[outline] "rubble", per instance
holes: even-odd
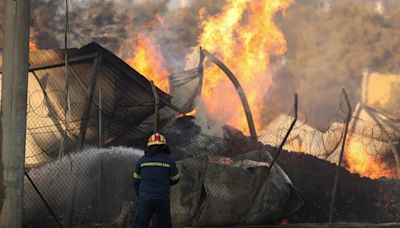
[[[374,180],[351,173],[343,168],[340,173],[335,210],[335,222],[342,222],[376,223],[393,222],[400,222],[400,196],[399,192],[400,186],[400,180],[382,178]],[[304,198],[305,203],[303,208],[297,213],[288,219],[288,223],[322,223],[328,221],[329,207],[334,178],[336,170],[336,165],[326,161],[307,154],[282,151],[278,163],[291,179],[296,187]]]

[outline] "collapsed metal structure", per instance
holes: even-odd
[[[170,94],[165,93],[152,85],[147,79],[116,56],[96,43],[91,43],[81,48],[68,50],[69,104],[66,104],[64,87],[67,79],[64,69],[64,50],[49,49],[36,51],[30,55],[28,94],[28,104],[26,158],[27,175],[36,191],[48,187],[47,194],[40,195],[42,199],[31,197],[26,203],[27,222],[32,223],[38,218],[44,216],[51,206],[56,207],[51,213],[58,224],[70,224],[76,210],[87,207],[90,200],[75,202],[79,199],[104,196],[99,189],[107,189],[112,187],[102,186],[104,179],[122,179],[114,176],[112,171],[107,178],[98,173],[98,180],[88,180],[87,177],[106,168],[101,165],[94,165],[93,154],[80,154],[81,149],[87,145],[95,145],[100,142],[99,147],[125,146],[144,147],[145,138],[156,129],[165,129],[175,123],[177,115],[191,112],[195,107],[195,102],[202,90],[203,64],[205,56],[226,72],[238,92],[245,109],[251,135],[250,146],[237,148],[237,154],[226,154],[227,149],[232,147],[227,139],[218,139],[198,133],[188,142],[168,142],[172,147],[177,146],[189,152],[194,148],[199,148],[178,158],[180,168],[184,170],[181,184],[172,193],[172,205],[177,211],[173,216],[177,226],[197,225],[260,224],[274,221],[294,213],[302,206],[303,201],[286,174],[278,165],[271,166],[272,157],[267,152],[257,147],[257,137],[252,119],[251,112],[244,93],[235,77],[223,63],[210,53],[199,47],[195,48],[183,72],[169,76]],[[236,164],[229,164],[218,162],[219,155],[234,160]],[[66,220],[58,221],[64,216],[57,207],[67,205]],[[121,163],[121,158],[115,158],[111,153],[108,159],[110,164]],[[229,212],[219,216],[215,216],[221,205]],[[126,167],[134,167],[135,158],[126,161]],[[159,117],[159,124],[154,125],[155,116],[154,103]],[[67,128],[67,148],[63,148],[63,142]],[[50,174],[55,172],[58,180],[55,185]],[[66,120],[65,111],[69,105],[70,118]],[[255,189],[249,191],[249,185],[257,185]],[[47,199],[51,200],[45,204],[40,202]],[[190,186],[192,193],[188,195],[188,186]],[[242,209],[238,210],[237,205],[243,205]],[[124,180],[130,182],[128,174]],[[108,197],[111,203],[114,197]],[[28,195],[36,194],[33,190]],[[242,141],[247,141],[244,135]],[[236,185],[232,186],[234,178]]]
[[[98,125],[97,120],[99,104],[99,91],[102,90],[102,112],[103,122],[101,127],[103,136],[101,140],[103,146],[124,145],[128,146],[141,145],[152,129],[154,109],[152,89],[148,80],[116,56],[96,43],[91,43],[79,49],[69,49],[69,75],[70,117],[68,131],[68,139],[69,151],[78,149],[87,144],[93,144],[98,141]],[[63,138],[66,122],[64,114],[66,108],[64,87],[66,83],[64,68],[64,50],[50,49],[48,50],[41,50],[31,53],[29,63],[27,135],[27,162],[27,166],[36,166],[58,156]],[[189,91],[180,89],[181,86],[192,83],[199,84],[199,78],[179,78],[181,84],[171,83],[173,98],[157,88],[160,100],[161,123],[165,125],[171,117],[175,117],[175,113],[183,113],[191,111],[193,100],[182,97],[189,95],[194,98],[199,89]],[[195,68],[191,72],[197,75],[199,69]]]

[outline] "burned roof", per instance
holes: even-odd
[[[38,50],[30,54],[29,62],[26,155],[26,166],[33,166],[40,165],[67,152],[81,149],[85,145],[118,146],[130,146],[141,147],[145,145],[145,139],[153,132],[154,120],[154,98],[150,81],[115,55],[96,43],[93,42],[81,48],[68,50],[68,80],[65,71],[65,51],[61,49]],[[202,60],[199,46],[192,55],[192,59],[183,72],[171,76],[170,81],[171,96],[156,88],[159,97],[160,119],[160,127],[164,126],[176,117],[177,113],[183,114],[193,110],[195,99],[201,92],[202,74]],[[67,141],[65,145],[65,128],[68,128]],[[66,98],[67,90],[69,95],[69,103]]]
[[[152,132],[153,123],[142,124],[145,120],[150,118],[154,112],[154,100],[150,82],[142,75],[136,71],[112,53],[95,43],[91,43],[81,48],[68,50],[68,89],[70,104],[66,106],[66,79],[64,50],[58,49],[39,50],[30,54],[29,62],[28,95],[27,136],[26,154],[28,163],[37,164],[59,154],[63,139],[66,126],[66,116],[68,120],[68,150],[73,150],[84,144],[97,144],[99,140],[99,106],[101,102],[101,113],[102,117],[101,130],[102,137],[101,142],[108,145],[129,145],[145,138]],[[160,99],[160,108],[168,105],[173,113],[174,107],[170,102],[172,97],[157,88]],[[66,115],[66,110],[69,106],[69,116]],[[101,100],[100,102],[99,96],[101,90]]]

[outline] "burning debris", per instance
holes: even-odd
[[[400,222],[400,196],[398,191],[400,183],[399,179],[390,179],[382,178],[373,180],[366,177],[361,177],[357,174],[351,174],[348,170],[341,169],[335,211],[335,220],[340,222],[355,223],[371,223]],[[329,216],[329,204],[331,197],[334,178],[336,170],[336,165],[308,154],[283,151],[277,162],[291,179],[294,184],[303,197],[305,203],[302,209],[288,219],[288,223],[323,223],[327,221]]]
[[[364,176],[375,179],[383,177],[390,178],[398,178],[400,174],[400,156],[398,144],[400,137],[400,122],[396,119],[374,109],[367,105],[368,98],[365,97],[364,101],[358,104],[355,109],[349,124],[349,131],[345,148],[344,156],[345,160],[344,166],[351,172]],[[306,153],[331,162],[337,164],[339,159],[339,156],[345,128],[345,124],[337,121],[332,123],[327,130],[323,131],[318,130],[308,125],[303,122],[299,121],[296,125],[287,142],[283,148],[290,151]],[[269,124],[266,129],[262,134],[260,141],[269,145],[277,145],[289,126],[291,118],[284,115],[281,115]],[[373,86],[369,90],[375,94],[378,93]],[[365,88],[363,94],[367,93]],[[381,106],[382,110],[386,106]]]

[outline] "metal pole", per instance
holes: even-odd
[[[291,132],[297,121],[298,117],[298,95],[297,92],[294,96],[294,118],[288,130],[279,146],[275,152],[275,155],[269,167],[268,168],[268,175],[269,175],[272,168],[279,156],[283,147],[287,140]]]
[[[267,172],[265,176],[261,176],[259,182],[257,183],[256,184],[252,200],[253,203],[250,205],[254,205],[255,202],[262,189],[263,184],[268,178],[270,174],[271,170],[281,151],[288,137],[294,126],[297,121],[298,111],[298,97],[297,93],[295,93],[294,98],[294,119],[291,124],[285,136],[280,145],[276,150],[275,156],[268,168]],[[250,215],[251,210],[248,210],[244,217],[242,218],[241,225],[246,224],[246,222]]]
[[[68,52],[68,48],[69,20],[69,4],[68,0],[65,0],[66,8],[66,16],[64,44],[65,51],[64,55],[65,61],[64,69],[65,71],[65,81],[66,79],[65,88],[65,101],[64,119],[65,123],[64,136],[63,143],[60,152],[61,152],[59,157],[60,159],[65,155],[63,154],[68,153],[68,133],[69,129],[70,113],[70,107],[69,86],[69,73]],[[71,164],[71,168],[72,170],[72,166]]]
[[[245,92],[240,83],[233,73],[224,63],[211,53],[204,49],[202,49],[203,54],[211,61],[219,67],[227,76],[233,84],[238,94],[245,112],[249,128],[250,135],[254,143],[257,145],[258,141],[256,130],[249,103],[248,102]]]
[[[30,1],[22,0],[5,0],[4,35],[4,41],[2,87],[1,93],[2,97],[1,107],[2,111],[1,121],[2,125],[1,153],[2,157],[2,163],[4,166],[3,175],[4,192],[5,198],[0,218],[0,227],[22,227],[23,223],[23,204],[24,182],[25,145],[26,133],[27,95],[28,76],[29,46]]]
[[[59,227],[63,227],[62,225],[55,214],[46,200],[37,187],[34,183],[33,181],[27,172],[25,172],[25,175],[30,183],[41,199],[52,216],[55,220]]]
[[[97,192],[97,208],[96,212],[97,218],[97,222],[101,222],[100,218],[101,206],[101,158],[102,156],[101,151],[98,155],[98,173]],[[98,143],[98,147],[101,148],[102,146],[102,90],[100,87],[99,92],[99,113],[98,138],[99,142]]]
[[[102,146],[102,90],[100,87],[99,92],[99,108],[98,112],[99,110],[98,116],[99,114],[98,127],[98,147],[101,148]]]
[[[102,181],[101,176],[102,165],[101,167],[102,159],[102,155],[100,152],[98,155],[98,173],[97,190],[97,206],[96,210],[97,222],[101,223],[101,218],[100,214],[102,209],[101,200],[101,185]]]
[[[344,153],[349,125],[351,120],[352,114],[352,110],[346,90],[342,87],[342,93],[344,96],[348,109],[348,113],[346,121],[345,130],[343,138],[339,160],[336,172],[332,194],[331,198],[330,207],[329,219],[329,223],[333,222],[334,211],[335,201],[336,194],[340,171]]]
[[[159,129],[159,118],[160,120],[159,113],[159,98],[156,87],[155,86],[153,82],[154,81],[150,81],[151,86],[153,93],[155,104],[154,102],[155,108],[155,114],[154,129],[154,133],[157,133]]]

